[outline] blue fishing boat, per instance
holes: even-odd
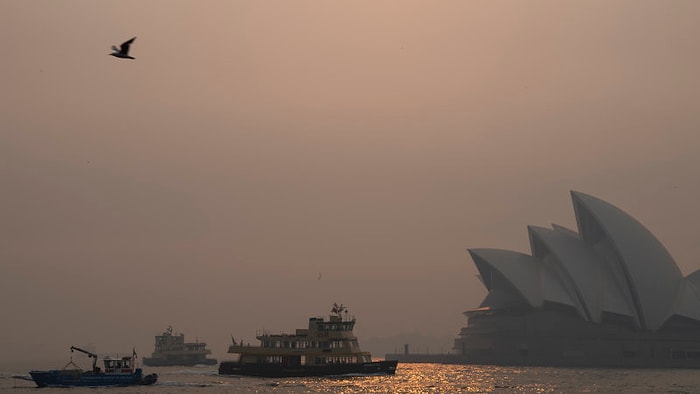
[[[152,385],[157,381],[157,373],[144,375],[141,368],[135,368],[136,352],[131,355],[118,358],[103,357],[104,369],[97,366],[97,355],[72,345],[71,352],[78,351],[86,354],[93,359],[92,370],[86,371],[81,369],[71,360],[63,369],[42,371],[35,370],[29,371],[30,375],[38,387],[62,387],[85,386],[91,387],[106,386]]]

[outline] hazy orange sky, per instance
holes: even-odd
[[[685,275],[699,269],[697,224],[700,220],[700,110],[700,1],[348,1],[48,1],[5,0],[0,3],[0,265],[0,360],[66,357],[70,345],[95,345],[98,351],[152,351],[153,337],[170,324],[193,340],[205,340],[221,359],[232,336],[253,342],[256,330],[288,331],[305,326],[309,316],[328,313],[333,302],[344,303],[357,318],[359,341],[410,332],[453,338],[467,322],[462,312],[477,306],[486,294],[465,248],[494,247],[530,252],[526,225],[576,225],[568,191],[577,190],[602,198],[636,217],[665,244]],[[109,57],[110,47],[135,36],[131,61]]]

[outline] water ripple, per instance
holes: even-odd
[[[119,393],[162,394],[175,392],[182,393],[288,393],[296,394],[329,393],[353,394],[360,393],[532,393],[700,393],[700,383],[694,370],[644,370],[508,367],[468,365],[414,364],[400,364],[395,376],[341,376],[321,378],[297,378],[277,379],[219,375],[213,370],[175,368],[171,367],[149,368],[147,372],[156,372],[160,378],[156,385],[120,388]],[[33,382],[25,380],[26,376],[0,370],[0,392],[19,392],[23,389],[35,389]],[[88,389],[74,388],[70,393],[115,393],[107,389]],[[41,389],[42,394],[65,393],[65,389],[49,389]]]

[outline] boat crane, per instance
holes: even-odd
[[[98,356],[96,354],[85,350],[74,346],[71,346],[70,351],[71,349],[71,353],[73,353],[75,349],[76,350],[83,353],[87,354],[89,358],[93,358],[93,371],[97,370],[96,364]]]

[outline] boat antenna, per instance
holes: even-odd
[[[337,303],[334,303],[331,311],[339,316],[341,316],[342,312],[346,311],[347,308],[342,304],[338,305]]]

